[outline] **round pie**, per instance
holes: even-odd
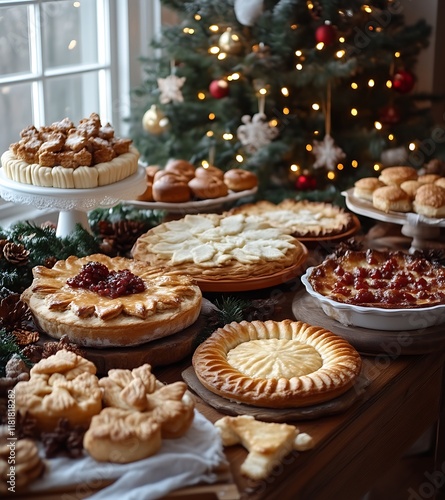
[[[156,267],[168,267],[170,271],[193,276],[197,278],[216,281],[222,279],[242,280],[253,277],[267,276],[302,262],[307,253],[306,247],[284,230],[272,226],[259,217],[240,214],[233,215],[201,214],[194,215],[188,214],[184,218],[163,223],[153,228],[138,238],[132,252],[135,259],[147,262]]]
[[[361,359],[357,351],[346,341],[326,329],[299,321],[286,320],[279,322],[269,320],[263,322],[259,321],[231,323],[217,330],[197,348],[193,356],[193,366],[198,380],[210,391],[229,400],[254,406],[274,408],[287,408],[309,406],[330,400],[342,394],[350,388],[360,373]]]
[[[299,201],[288,199],[276,204],[266,201],[260,201],[256,203],[243,205],[233,209],[228,213],[233,214],[259,215],[274,227],[286,228],[294,237],[315,237],[332,236],[343,233],[352,227],[354,222],[352,214],[341,208],[328,203],[306,201],[308,200]]]
[[[84,346],[105,347],[137,345],[176,333],[195,322],[200,313],[202,297],[201,291],[190,277],[169,274],[162,269],[155,269],[144,263],[121,257],[112,258],[101,254],[96,254],[80,258],[73,256],[57,262],[52,269],[41,266],[33,268],[33,284],[23,292],[21,299],[28,304],[38,328],[55,338],[60,338],[66,334],[71,341]]]

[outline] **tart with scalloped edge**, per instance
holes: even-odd
[[[256,203],[241,205],[230,210],[228,214],[236,214],[257,215],[263,218],[274,227],[282,227],[289,231],[294,237],[321,237],[334,236],[343,233],[352,228],[354,221],[352,214],[339,207],[328,203],[320,202],[313,202],[306,200],[299,201],[287,199],[277,204],[263,200]]]
[[[282,229],[273,227],[261,218],[239,214],[234,215],[200,214],[194,215],[188,214],[184,218],[163,223],[151,229],[145,234],[139,237],[132,250],[133,258],[147,262],[154,266],[167,267],[170,271],[193,276],[197,278],[216,281],[226,279],[242,281],[247,278],[267,276],[285,269],[302,260],[306,253],[306,248],[295,238]]]
[[[101,347],[128,346],[137,345],[171,335],[184,329],[195,322],[201,311],[202,293],[191,277],[178,275],[171,275],[163,269],[153,268],[145,263],[121,257],[112,258],[101,254],[95,254],[80,258],[71,256],[64,260],[60,260],[50,269],[43,266],[33,267],[33,282],[22,294],[21,299],[28,304],[37,326],[53,338],[60,338],[65,334],[73,342],[84,346]],[[102,277],[95,279],[100,272],[105,273]],[[90,273],[85,277],[86,268]]]
[[[195,350],[192,361],[195,373],[202,385],[212,392],[229,400],[254,406],[273,408],[291,408],[309,406],[330,400],[346,392],[353,384],[361,371],[361,359],[359,353],[345,340],[326,329],[299,321],[286,320],[279,322],[268,320],[263,322],[259,321],[231,323],[217,330]]]

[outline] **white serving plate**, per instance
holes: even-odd
[[[328,316],[347,326],[353,326],[376,330],[391,331],[418,330],[445,323],[445,305],[438,305],[430,307],[407,309],[389,309],[373,307],[366,307],[343,303],[335,301],[320,294],[313,289],[308,279],[314,267],[309,267],[304,275],[302,275],[301,280],[307,291],[312,297],[318,301],[324,313]]]

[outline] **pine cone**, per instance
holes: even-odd
[[[22,349],[22,353],[24,357],[32,363],[34,364],[39,362],[42,358],[43,351],[43,347],[39,345],[33,344],[29,345],[28,345]]]
[[[29,260],[29,251],[21,244],[17,244],[9,242],[4,245],[3,250],[3,255],[5,259],[9,262],[18,266],[23,266],[27,264]]]
[[[16,330],[29,330],[32,319],[30,310],[26,303],[20,300],[20,294],[12,294],[0,300],[0,328],[2,328],[9,332]]]
[[[43,267],[44,266],[50,269],[54,266],[58,259],[54,256],[52,256],[47,258],[46,258],[43,263]]]
[[[23,329],[14,329],[11,333],[15,336],[17,345],[22,347],[38,342],[40,336],[39,332],[35,331],[30,331]]]
[[[58,342],[54,341],[49,342],[45,342],[43,347],[42,358],[46,358],[57,353],[60,350],[64,349],[75,353],[80,356],[85,357],[85,353],[74,343],[70,343],[69,339],[67,335],[63,335]]]
[[[15,422],[15,432],[18,439],[30,438],[31,439],[37,439],[39,433],[36,426],[36,419],[27,412],[23,414],[21,412],[17,412]]]
[[[66,453],[72,458],[77,458],[83,454],[83,437],[86,431],[83,427],[77,425],[72,428],[69,422],[66,418],[60,418],[56,427],[53,432],[42,432],[41,438],[45,451],[45,455],[48,459],[56,456],[60,453]]]
[[[132,248],[137,239],[145,230],[145,226],[143,222],[137,221],[122,220],[112,223],[105,221],[100,221],[98,225],[99,235],[108,248],[112,248],[118,255],[125,256]]]

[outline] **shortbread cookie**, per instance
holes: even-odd
[[[27,411],[30,416],[36,419],[36,427],[41,431],[50,431],[56,426],[60,418],[66,418],[71,425],[88,425],[93,415],[98,414],[102,407],[102,395],[96,375],[96,368],[94,364],[82,357],[70,351],[60,350],[55,354],[38,362],[31,370],[29,381],[21,381],[15,386],[16,410],[24,415]]]
[[[241,465],[241,473],[254,480],[265,479],[284,457],[293,450],[304,451],[313,447],[313,440],[307,433],[299,433],[299,429],[294,426],[283,423],[270,423],[258,421],[252,416],[243,415],[235,417],[226,416],[216,421],[215,426],[219,429],[224,447],[240,443],[249,451],[248,456]]]

